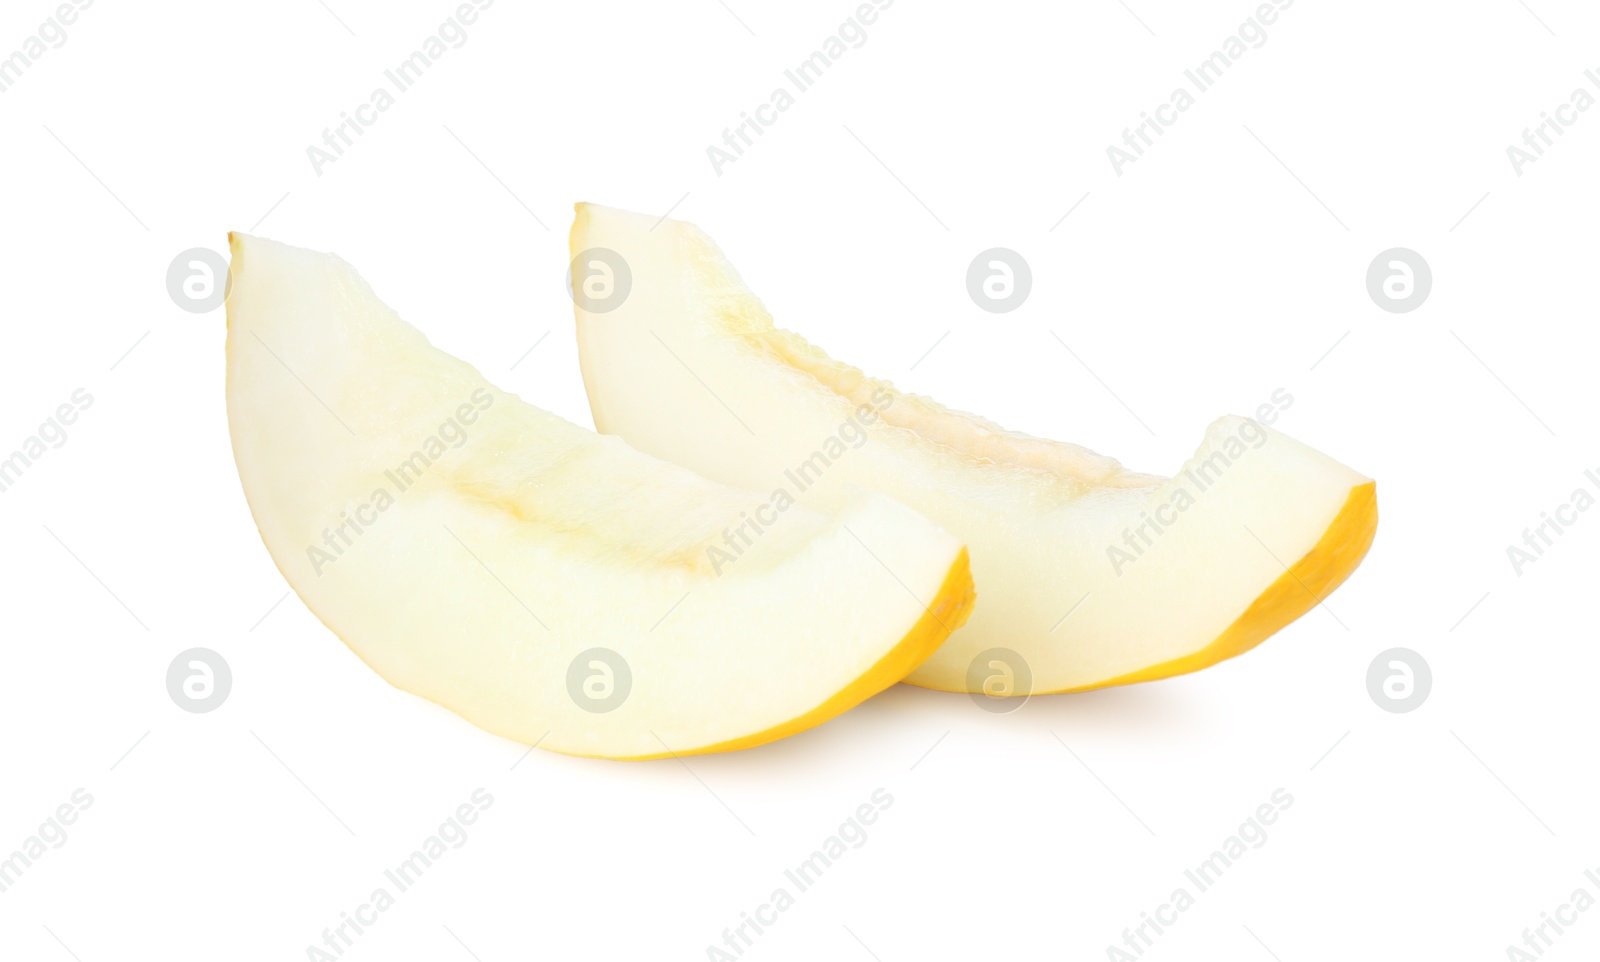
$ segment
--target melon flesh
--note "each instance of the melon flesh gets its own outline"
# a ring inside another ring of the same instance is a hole
[[[1247,650],[1316,605],[1356,568],[1371,543],[1377,520],[1374,482],[1323,454],[1257,421],[1227,416],[1211,424],[1193,457],[1170,478],[1138,473],[1081,446],[1022,435],[871,378],[776,325],[711,239],[693,225],[581,203],[570,235],[573,255],[599,247],[619,254],[631,273],[631,289],[621,305],[598,314],[577,306],[577,328],[584,377],[596,426],[645,451],[729,484],[764,489],[785,483],[810,508],[837,511],[858,488],[882,493],[921,512],[967,543],[983,601],[968,623],[906,679],[912,684],[947,690],[981,690],[991,662],[1018,655],[1032,680],[1020,694],[1079,690],[1191,672]]]
[[[441,351],[381,302],[351,267],[337,257],[235,234],[228,309],[227,404],[233,446],[243,488],[264,542],[284,576],[314,613],[380,675],[397,687],[435,701],[491,732],[548,749],[590,756],[641,758],[724,750],[758,744],[819,724],[901,679],[965,619],[974,597],[961,542],[914,512],[880,495],[864,494],[826,512],[801,505],[771,508],[768,494],[718,484],[563,420],[492,386],[473,367]],[[774,518],[727,564],[709,550],[752,512]],[[594,648],[616,653],[625,669],[607,660],[578,657]],[[575,698],[568,676],[576,660],[582,682]],[[621,685],[628,692],[618,705],[604,707]]]

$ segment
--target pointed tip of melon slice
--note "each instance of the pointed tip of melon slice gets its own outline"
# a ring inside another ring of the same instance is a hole
[[[1363,560],[1374,540],[1378,521],[1376,482],[1368,481],[1353,487],[1343,506],[1313,548],[1284,571],[1227,629],[1207,646],[1191,654],[1090,685],[1051,693],[1075,692],[1155,680],[1194,672],[1247,652],[1318,605],[1347,579]]]
[[[579,250],[578,244],[580,235],[586,232],[589,222],[591,205],[586,202],[576,202],[574,206],[574,220],[569,232],[569,257],[575,257]]]

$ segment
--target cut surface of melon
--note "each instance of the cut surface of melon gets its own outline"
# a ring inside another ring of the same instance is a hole
[[[965,619],[974,598],[964,547],[936,525],[882,495],[864,494],[827,513],[799,505],[772,506],[766,495],[724,486],[560,419],[492,386],[473,367],[437,349],[382,302],[348,264],[336,257],[235,234],[228,305],[227,406],[235,459],[255,522],[277,566],[312,611],[382,677],[505,737],[565,753],[618,758],[647,758],[749,747],[819,724],[900,680]],[[744,543],[732,532],[752,514],[776,519]],[[728,564],[706,549],[731,540],[741,552]]]
[[[966,542],[983,601],[967,624],[906,679],[909,683],[947,690],[981,690],[994,661],[1026,667],[1027,694],[1080,690],[1187,673],[1244,652],[1318,604],[1356,568],[1373,539],[1377,520],[1375,485],[1359,473],[1258,421],[1227,416],[1212,423],[1194,456],[1170,478],[1140,474],[1078,445],[1029,437],[892,387],[832,358],[774,321],[713,242],[690,224],[580,203],[570,237],[576,272],[607,259],[626,265],[631,285],[619,303],[576,310],[581,363],[596,426],[645,451],[726,483],[763,490],[784,486],[803,505],[834,511],[858,488],[883,493],[919,511]]]

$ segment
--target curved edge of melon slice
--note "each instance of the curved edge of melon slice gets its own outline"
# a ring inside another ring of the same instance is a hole
[[[773,742],[825,723],[903,680],[967,620],[975,604],[976,596],[967,549],[963,547],[935,597],[909,632],[869,670],[812,710],[771,728],[735,739],[681,752],[664,752],[616,759],[626,761],[644,761],[741,750]]]
[[[1205,647],[1193,653],[1103,681],[1079,687],[1024,693],[1020,696],[1075,693],[1162,679],[1195,672],[1248,652],[1321,603],[1360,566],[1375,539],[1378,520],[1376,481],[1356,485],[1316,545],[1275,580],[1223,633]],[[907,679],[905,683],[920,687],[930,687]],[[933,689],[954,692],[966,689]]]
[[[624,761],[648,761],[736,751],[768,744],[826,723],[903,680],[967,620],[975,604],[976,596],[967,550],[964,546],[949,570],[939,592],[907,634],[871,668],[817,707],[778,725],[739,738],[681,751],[669,751],[633,756],[594,755],[546,747],[547,751],[571,757]],[[454,708],[427,695],[405,689],[389,680],[312,607],[285,574],[285,580],[315,618],[373,673],[398,690],[419,697],[452,713],[474,727],[481,727]],[[520,741],[504,734],[500,736],[512,741]],[[273,564],[284,574],[274,557]]]
[[[1095,684],[1062,691],[1074,692],[1161,679],[1194,672],[1249,651],[1315,607],[1343,583],[1363,561],[1375,538],[1378,516],[1375,480],[1354,487],[1344,505],[1312,550],[1295,562],[1233,622],[1223,634],[1198,652]]]
[[[773,727],[735,739],[691,749],[632,756],[599,755],[565,751],[555,747],[540,746],[553,753],[572,757],[624,761],[648,761],[736,751],[768,744],[824,724],[901,681],[964,624],[975,606],[976,596],[967,549],[963,546],[935,597],[905,636],[867,671],[815,708]],[[441,707],[476,728],[482,727],[451,706],[424,693],[413,691],[393,682],[335,629],[305,598],[272,553],[252,511],[252,522],[275,568],[313,617],[371,672],[393,688]],[[492,732],[512,742],[526,743],[509,735]]]

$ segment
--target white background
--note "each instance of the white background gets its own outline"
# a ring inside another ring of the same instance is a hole
[[[0,899],[0,956],[21,959],[300,959],[477,787],[495,798],[472,832],[346,952],[345,959],[699,959],[878,787],[895,802],[852,850],[745,952],[745,959],[1101,958],[1280,786],[1295,801],[1251,852],[1144,954],[1147,959],[1498,959],[1599,868],[1593,591],[1600,513],[1582,519],[1519,578],[1505,552],[1600,466],[1594,424],[1597,108],[1518,177],[1505,151],[1600,68],[1600,12],[1575,0],[1297,3],[1120,178],[1105,153],[1255,10],[1253,2],[897,3],[720,178],[705,153],[852,13],[855,3],[499,3],[321,177],[305,153],[454,11],[447,2],[97,3],[0,98],[1,451],[8,454],[80,386],[95,403],[1,499],[0,854],[11,851],[80,786],[95,802]],[[1371,556],[1340,592],[1256,651],[1194,676],[1081,695],[1036,698],[1008,716],[982,712],[963,696],[896,687],[818,730],[736,754],[629,765],[526,752],[380,680],[290,595],[257,536],[233,470],[223,410],[223,315],[179,311],[163,285],[173,257],[241,229],[343,255],[432,340],[526,399],[588,426],[564,278],[571,204],[581,199],[691,219],[716,237],[781,323],[878,376],[1029,433],[1079,442],[1156,473],[1181,464],[1215,415],[1249,412],[1281,387],[1296,399],[1277,426],[1378,480],[1383,520]],[[1033,265],[1033,294],[1014,314],[982,313],[964,292],[967,262],[993,245],[1016,249]],[[209,715],[178,710],[163,681],[173,655],[194,645],[217,649],[233,667],[232,697]],[[1394,645],[1416,649],[1433,665],[1433,695],[1410,715],[1379,711],[1365,689],[1368,662]],[[1392,246],[1415,248],[1433,266],[1433,294],[1413,313],[1381,312],[1364,290],[1368,262]],[[0,9],[0,57],[18,48],[55,7],[18,0]],[[1581,959],[1600,951],[1600,910],[1589,910],[1545,955]]]

